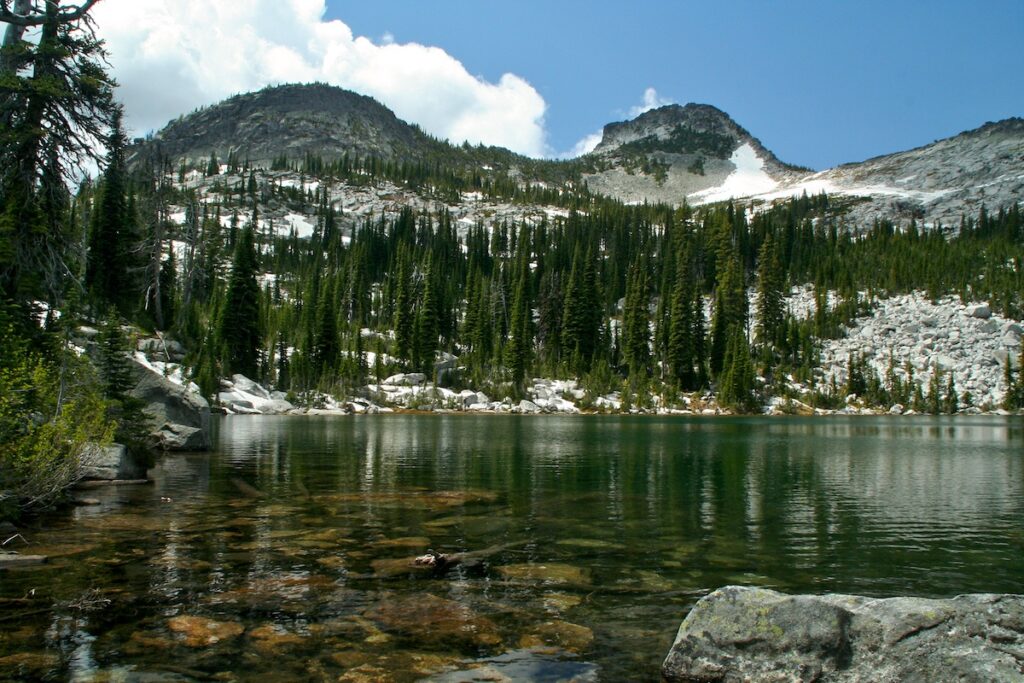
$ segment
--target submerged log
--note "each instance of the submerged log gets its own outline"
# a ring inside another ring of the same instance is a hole
[[[155,483],[151,479],[132,479],[130,480],[96,480],[80,481],[75,485],[74,489],[90,489],[108,486],[142,485]]]
[[[246,497],[256,499],[265,497],[266,494],[248,483],[236,477],[231,478],[231,483]]]
[[[45,556],[39,555],[24,555],[16,553],[0,552],[0,569],[23,566],[36,565],[45,563],[49,559]]]
[[[401,558],[390,558],[374,560],[370,563],[375,573],[352,578],[376,579],[410,575],[433,576],[441,576],[457,566],[462,566],[472,568],[481,565],[486,559],[501,552],[526,545],[532,541],[522,541],[513,543],[498,545],[476,551],[453,553],[441,553],[431,550],[425,555]]]

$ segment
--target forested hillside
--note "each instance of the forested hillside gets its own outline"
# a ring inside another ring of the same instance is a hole
[[[876,368],[851,355],[849,367],[828,374],[819,368],[821,341],[842,336],[882,298],[919,291],[934,301],[951,294],[965,302],[984,301],[1007,320],[1022,317],[1022,227],[1018,205],[925,230],[914,222],[852,226],[846,217],[857,199],[806,195],[768,207],[729,202],[702,208],[621,204],[568,181],[560,185],[520,181],[505,171],[444,167],[440,161],[342,157],[332,161],[309,155],[300,159],[277,158],[268,170],[236,159],[139,165],[124,190],[124,224],[114,229],[106,217],[115,159],[99,182],[81,189],[76,220],[91,226],[97,244],[127,243],[101,259],[109,271],[136,278],[96,294],[120,302],[121,312],[147,327],[170,331],[192,351],[186,364],[204,396],[216,397],[219,378],[240,374],[287,394],[296,405],[315,403],[324,395],[386,402],[380,384],[395,373],[422,373],[427,384],[517,401],[535,397],[533,378],[578,380],[573,398],[580,408],[686,409],[718,405],[753,412],[774,397],[834,409],[855,393],[865,405],[947,411],[974,402],[956,388],[956,369],[931,363],[928,357],[894,360],[892,368]],[[791,291],[805,285],[813,291],[813,310],[791,310]],[[1016,406],[1015,354],[1006,363],[1005,407]],[[415,405],[445,408],[444,394],[434,394]]]

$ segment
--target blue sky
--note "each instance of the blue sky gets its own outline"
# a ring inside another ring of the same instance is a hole
[[[711,103],[725,110],[785,161],[819,168],[918,146],[994,120],[1024,115],[1024,0],[979,1],[778,1],[694,2],[655,0],[626,3],[597,0],[490,2],[403,0],[384,2],[327,0],[325,19],[341,19],[354,33],[380,43],[416,43],[443,48],[472,74],[493,83],[509,72],[532,84],[547,105],[543,121],[550,149],[563,152],[610,121],[625,119],[650,87],[665,101]]]

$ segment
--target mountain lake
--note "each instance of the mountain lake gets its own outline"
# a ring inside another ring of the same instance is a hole
[[[7,547],[50,557],[48,563],[0,572],[0,680],[149,681],[655,681],[681,620],[700,597],[725,584],[764,586],[786,591],[946,597],[971,592],[1024,592],[1024,420],[1004,417],[701,418],[390,415],[359,417],[229,417],[216,419],[213,452],[166,455],[151,472],[151,485],[111,486],[77,493],[93,503],[37,520]]]

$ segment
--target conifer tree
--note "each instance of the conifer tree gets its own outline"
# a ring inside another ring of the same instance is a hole
[[[142,412],[142,402],[132,396],[130,392],[134,385],[128,354],[130,350],[129,342],[121,327],[120,319],[112,309],[105,317],[97,335],[98,365],[104,388],[104,394],[110,403],[110,415],[117,423],[115,439],[128,447],[137,455],[142,455],[145,450],[146,418]]]
[[[396,346],[396,355],[401,359],[410,363],[414,361],[414,353],[415,315],[413,307],[414,299],[408,259],[404,253],[399,253],[398,260],[394,306],[394,326]]]
[[[316,317],[316,330],[311,361],[315,372],[321,377],[327,376],[332,377],[337,369],[341,348],[334,300],[329,287],[322,287],[317,300]]]
[[[521,391],[532,356],[532,342],[533,338],[530,312],[531,312],[528,283],[528,268],[521,267],[515,290],[510,320],[510,336],[505,351],[505,363],[511,373],[514,386]]]
[[[623,321],[623,353],[625,362],[631,375],[646,375],[649,371],[651,358],[650,351],[650,320],[648,298],[648,279],[646,265],[639,261],[634,264],[627,288]]]
[[[773,235],[770,231],[766,236],[759,253],[757,298],[758,316],[756,331],[758,343],[764,345],[775,344],[784,323],[784,285],[782,268],[779,260]]]
[[[236,246],[225,300],[220,319],[219,334],[224,351],[224,367],[229,374],[241,374],[251,378],[257,377],[261,342],[260,317],[260,292],[257,280],[258,265],[252,223],[248,223],[242,231]]]
[[[694,335],[696,326],[693,296],[693,284],[686,269],[681,265],[677,270],[672,295],[670,314],[670,326],[667,357],[672,376],[683,390],[694,390],[696,386],[695,358],[696,354]]]
[[[740,327],[734,326],[730,339],[720,380],[718,399],[723,405],[743,411],[752,410],[756,405],[754,394],[754,372],[748,343],[744,332]]]
[[[569,356],[571,370],[581,374],[589,370],[595,352],[602,323],[599,289],[591,251],[588,249],[584,257],[581,247],[577,246],[574,256],[563,307],[562,344],[563,353]]]
[[[431,377],[433,371],[436,351],[438,347],[439,327],[439,316],[437,296],[437,289],[432,262],[428,259],[422,285],[422,296],[415,319],[414,348],[414,366]]]
[[[114,111],[111,133],[106,141],[108,152],[100,190],[100,198],[94,214],[94,221],[90,235],[87,274],[87,285],[100,300],[115,304],[122,313],[127,313],[132,300],[133,289],[131,285],[132,217],[129,212],[126,196],[127,184],[124,154],[127,140],[122,123],[122,113],[119,108]]]

